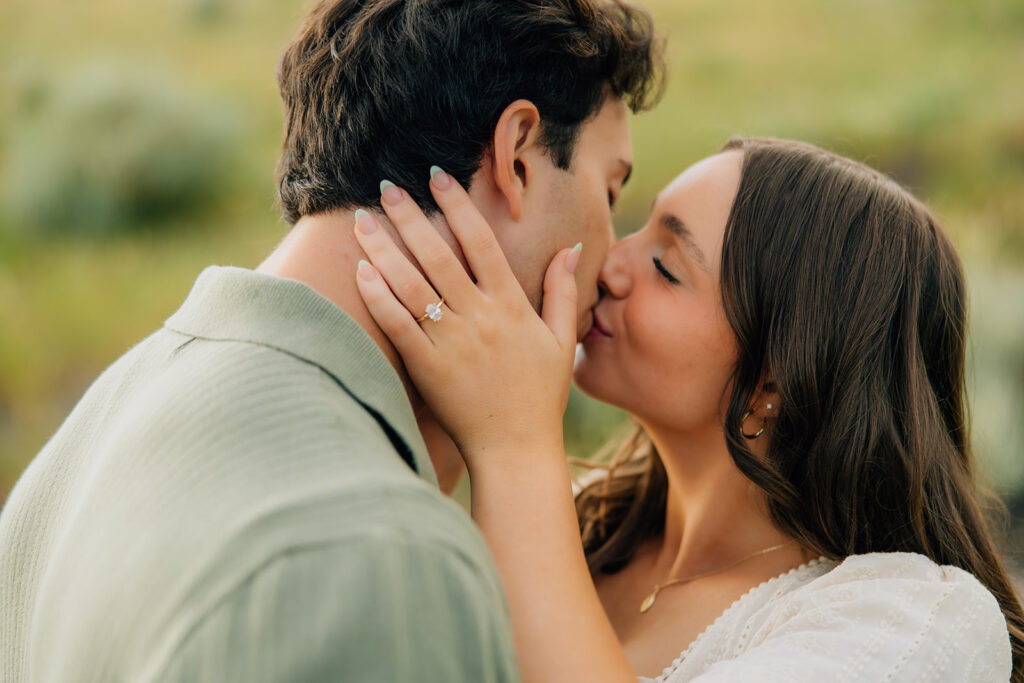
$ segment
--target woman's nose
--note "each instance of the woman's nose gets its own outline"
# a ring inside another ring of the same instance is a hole
[[[625,238],[611,245],[599,276],[599,288],[602,293],[617,298],[623,298],[628,294],[631,284],[631,277],[628,266],[629,262],[627,256],[629,249],[629,238]]]

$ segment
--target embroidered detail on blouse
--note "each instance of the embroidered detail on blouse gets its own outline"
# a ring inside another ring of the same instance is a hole
[[[938,565],[922,555],[911,553],[874,553],[848,557],[840,563],[820,557],[752,588],[717,617],[657,678],[639,678],[646,683],[723,683],[741,680],[804,682],[824,680],[841,681],[967,681],[974,682],[1007,681],[1012,670],[1011,649],[1005,621],[996,599],[974,576],[958,568]]]
[[[837,563],[822,556],[802,564],[784,573],[763,582],[757,586],[751,588],[745,594],[738,598],[693,640],[667,668],[655,679],[640,678],[641,681],[648,681],[652,683],[664,683],[666,678],[674,673],[690,652],[695,650],[707,636],[707,634],[713,631],[747,601],[755,595],[788,578],[793,578],[807,573],[823,564],[833,566]],[[750,620],[744,626],[744,640],[749,632]],[[773,598],[784,595],[786,591],[777,591]]]

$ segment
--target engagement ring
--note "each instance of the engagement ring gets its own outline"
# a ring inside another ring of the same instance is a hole
[[[441,307],[444,303],[444,298],[442,297],[438,303],[426,305],[426,313],[415,321],[418,323],[422,323],[428,319],[434,322],[439,322],[443,316],[443,311]]]

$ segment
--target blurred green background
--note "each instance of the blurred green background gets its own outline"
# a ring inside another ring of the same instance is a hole
[[[0,10],[0,500],[98,373],[177,309],[201,268],[212,263],[254,267],[286,232],[274,205],[273,171],[283,121],[274,79],[275,63],[310,3],[296,0],[91,0],[5,0]],[[641,226],[654,194],[685,166],[717,150],[734,133],[799,138],[836,150],[890,173],[932,205],[944,221],[967,265],[972,295],[971,382],[975,445],[986,481],[1024,518],[1024,194],[1024,4],[1016,0],[848,0],[842,3],[817,0],[653,0],[647,3],[669,40],[670,84],[661,107],[633,120],[637,170],[617,210],[617,227],[622,235]],[[566,420],[571,455],[591,454],[623,424],[620,413],[573,394]],[[1024,550],[1024,534],[1014,528],[1010,546]]]

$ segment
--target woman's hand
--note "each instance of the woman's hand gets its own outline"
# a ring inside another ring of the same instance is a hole
[[[490,454],[508,453],[512,444],[519,453],[562,449],[562,417],[567,403],[576,339],[576,286],[573,274],[581,246],[558,252],[545,274],[542,316],[537,315],[515,277],[493,233],[462,187],[444,172],[434,168],[430,188],[462,248],[476,282],[408,194],[390,183],[382,183],[382,207],[427,277],[414,266],[369,213],[357,212],[355,236],[371,263],[361,263],[356,285],[369,311],[401,355],[413,382],[466,459],[472,476],[475,461]],[[425,315],[443,298],[438,320]]]
[[[453,437],[467,463],[473,489],[472,514],[491,548],[509,603],[524,683],[572,680],[612,683],[635,681],[635,677],[600,604],[585,562],[562,440],[562,417],[567,402],[576,338],[576,290],[574,274],[580,246],[557,253],[546,273],[541,317],[536,314],[512,272],[492,232],[463,189],[447,174],[432,170],[431,191],[461,245],[476,283],[406,192],[390,185],[382,193],[383,208],[430,281],[417,270],[369,213],[358,212],[354,233],[373,264],[360,264],[357,286],[371,314],[402,356],[410,376],[444,428]],[[426,315],[443,295],[440,320]]]

